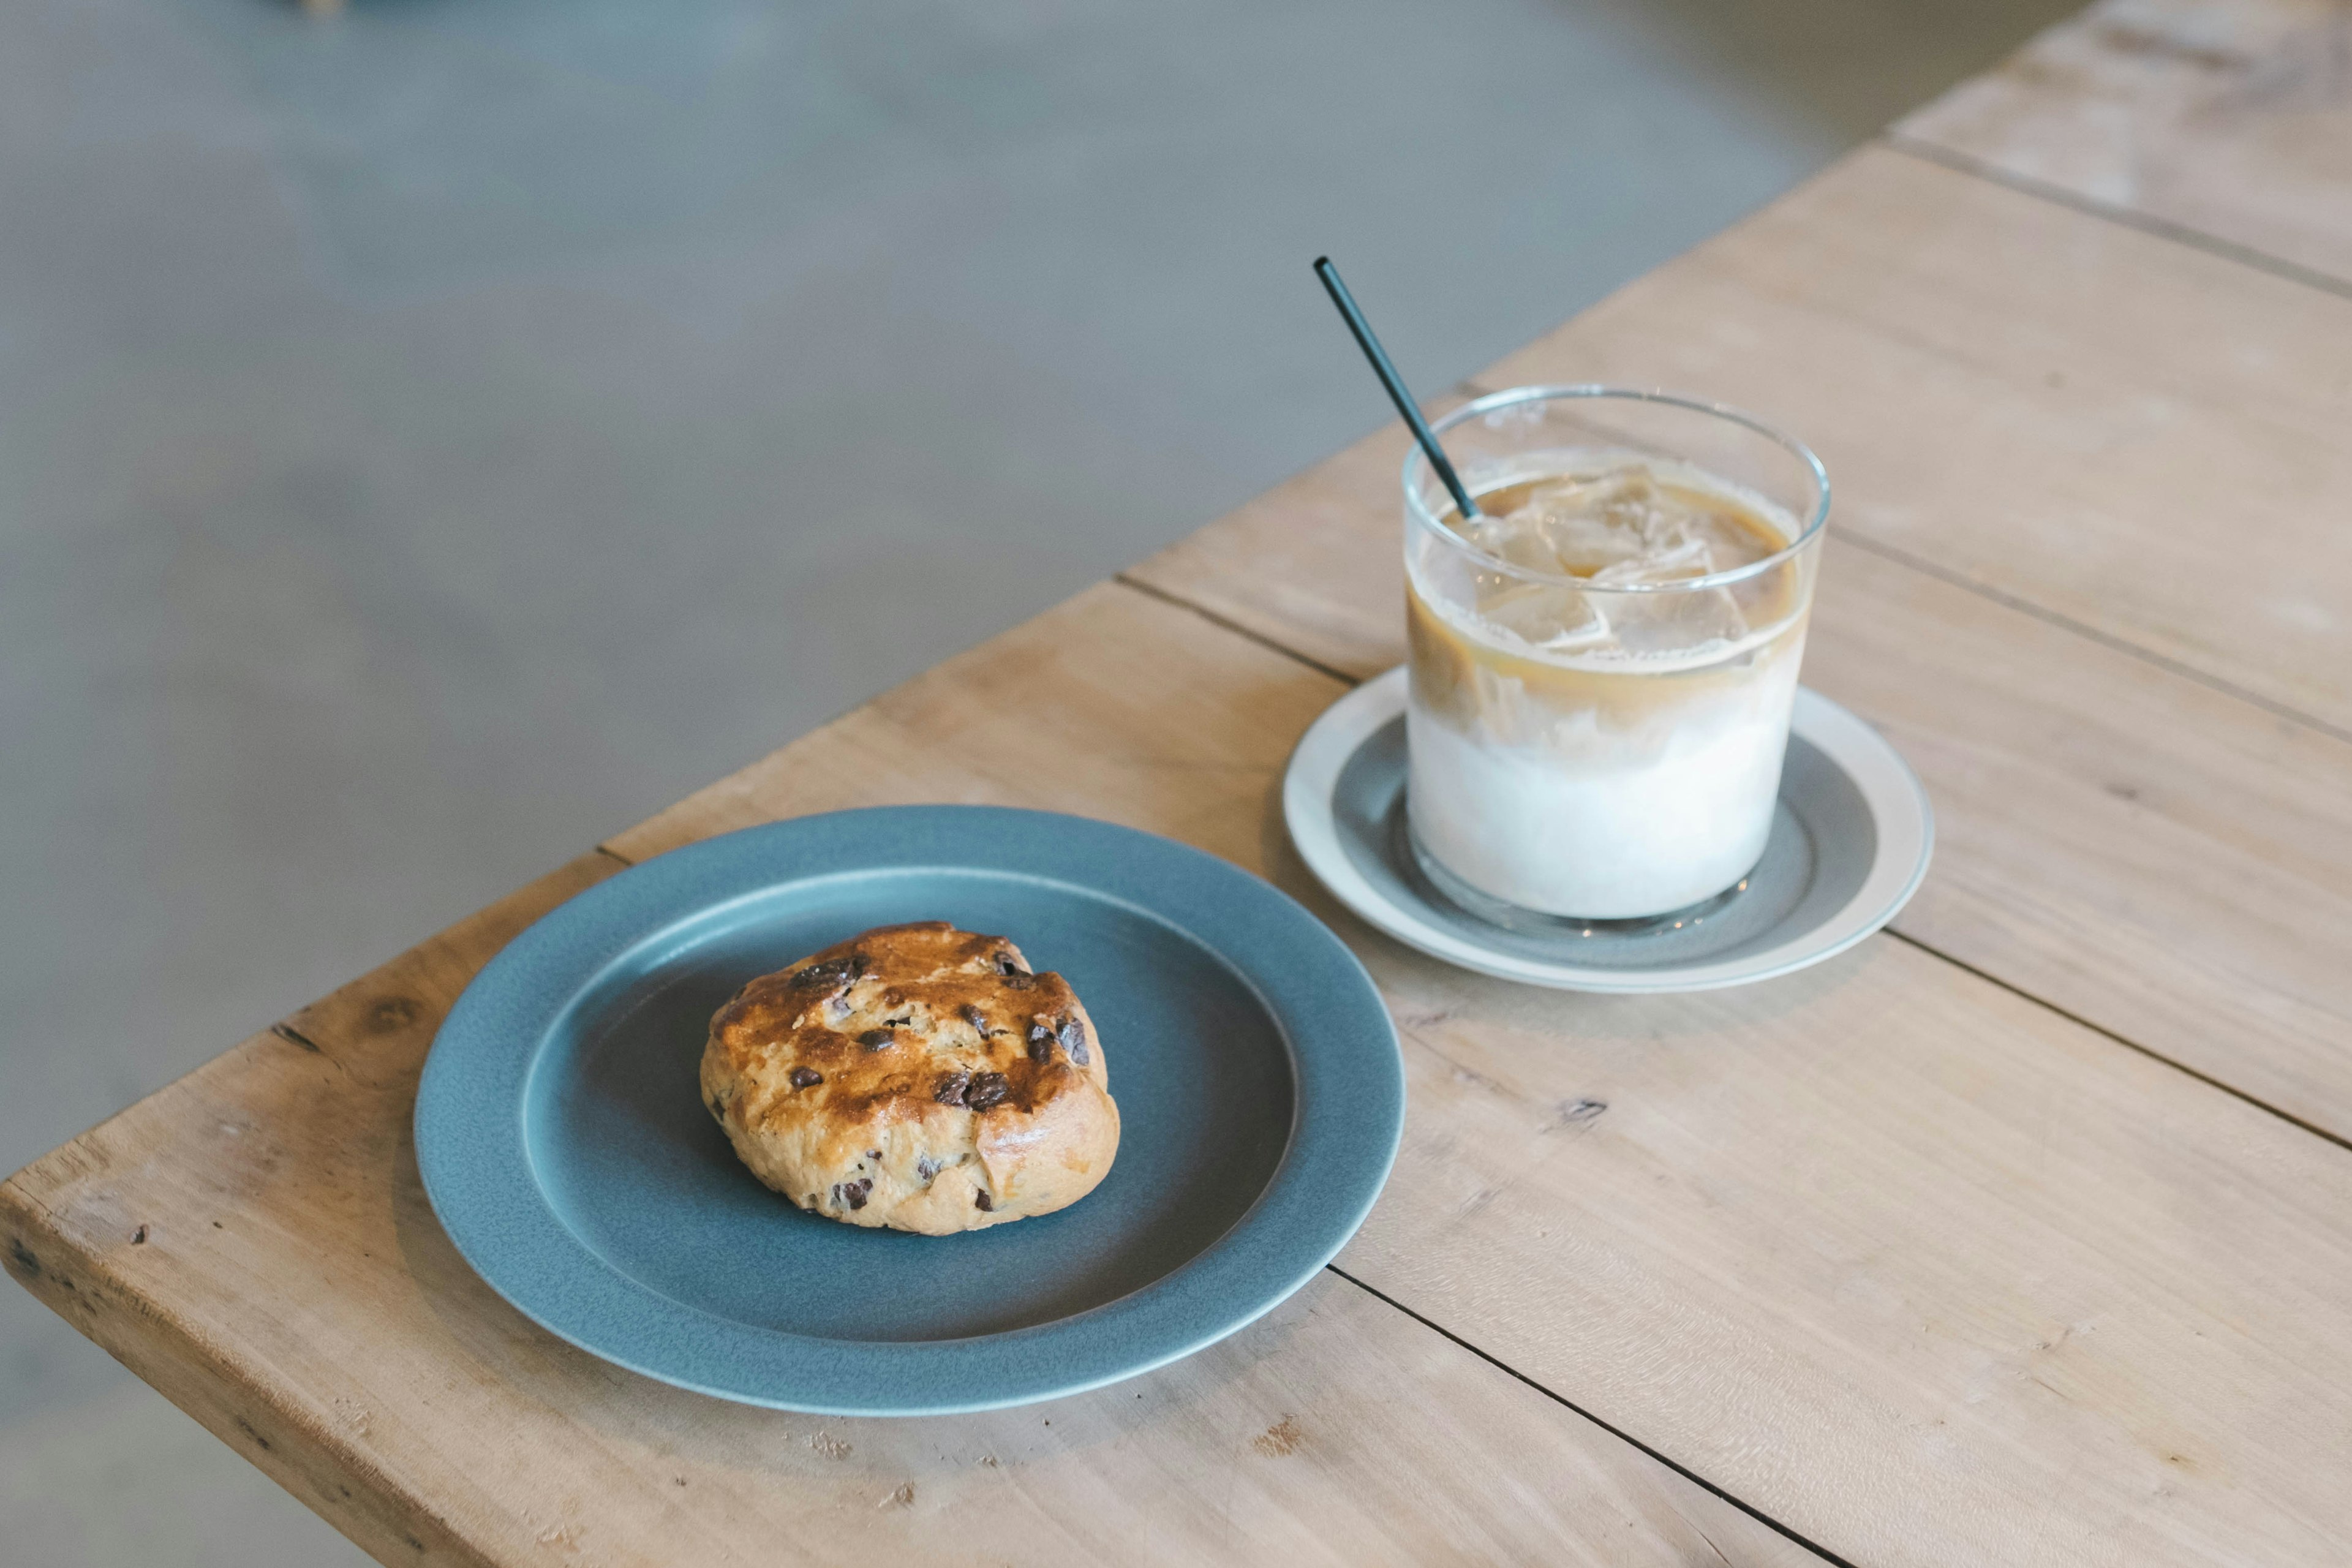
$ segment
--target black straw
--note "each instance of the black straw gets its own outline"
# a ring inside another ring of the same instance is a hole
[[[1316,259],[1312,268],[1322,282],[1431,464],[1466,521],[1481,515],[1390,359],[1328,256]]]

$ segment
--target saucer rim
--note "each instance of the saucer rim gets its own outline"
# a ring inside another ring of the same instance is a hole
[[[1837,910],[1769,948],[1741,957],[1632,972],[1524,957],[1479,944],[1422,916],[1423,901],[1409,904],[1387,897],[1359,871],[1339,842],[1332,804],[1341,774],[1364,744],[1404,711],[1407,668],[1401,665],[1365,681],[1323,711],[1301,738],[1285,770],[1283,812],[1292,841],[1317,879],[1349,909],[1390,936],[1428,955],[1474,972],[1549,988],[1601,994],[1657,994],[1725,988],[1779,977],[1834,957],[1890,923],[1916,891],[1932,860],[1935,836],[1932,802],[1914,770],[1885,737],[1859,717],[1807,686],[1797,692],[1791,730],[1819,751],[1855,785],[1877,831],[1877,851],[1860,887]]]

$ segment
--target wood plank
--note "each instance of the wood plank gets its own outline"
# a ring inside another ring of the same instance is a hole
[[[1998,68],[1966,81],[1898,123],[1898,135],[2087,200],[2196,231],[2352,285],[2352,15],[2341,0],[2105,0],[2043,33]]]
[[[1808,647],[1808,679],[1886,731],[1927,782],[1937,810],[1937,866],[1896,925],[1901,932],[2341,1139],[2352,1140],[2352,977],[2341,957],[2352,922],[2352,742],[2289,721],[1880,557],[1849,550],[1824,563],[1825,595]]]
[[[464,1265],[429,1214],[407,1136],[415,1083],[431,1034],[466,981],[526,921],[622,864],[593,854],[297,1016],[24,1171],[0,1189],[9,1272],[383,1562],[470,1563],[1297,1562],[1812,1563],[1812,1555],[1686,1479],[1351,1284],[1327,1275],[1236,1339],[1146,1378],[1034,1409],[918,1422],[821,1419],[730,1406],[634,1377],[559,1342],[509,1310]],[[988,646],[795,746],[793,807],[817,808],[875,795],[1027,800],[1090,789],[1139,820],[1181,822],[1246,854],[1290,738],[1339,687],[1290,661],[1133,592],[1104,588]],[[715,811],[752,797],[740,789],[707,797]],[[1197,722],[1171,735],[1160,721],[1172,711]]]
[[[1361,947],[1412,1042],[1407,1143],[1386,1196],[1339,1265],[1653,1447],[1675,1456],[1850,1562],[1881,1564],[2341,1563],[2352,1521],[2352,1155],[1897,941],[1880,938],[1818,971],[1747,991],[1665,999],[1560,997],[1455,973],[1380,942]]]
[[[1935,872],[1896,925],[1905,934],[2337,1136],[2352,1140],[2352,974],[2342,963],[2342,932],[2352,929],[2352,742],[2281,718],[2074,632],[1855,546],[1839,527],[1827,550],[1804,678],[1887,731],[1922,775],[1937,805],[1939,841]],[[1132,579],[1360,679],[1404,658],[1396,473],[1405,437],[1377,435],[1129,572]],[[1846,491],[1856,510],[1870,510],[1876,496],[1859,480]]]
[[[2352,301],[1891,151],[1866,148],[1745,223],[1636,283],[1475,379],[1488,386],[1582,379],[1668,385],[1744,405],[1804,437],[1828,464],[1841,528],[2352,733],[2352,530],[2342,525],[2352,486]]]

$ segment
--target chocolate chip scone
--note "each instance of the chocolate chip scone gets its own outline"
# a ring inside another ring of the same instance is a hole
[[[1099,1040],[1073,988],[1056,973],[1034,973],[1013,942],[933,921],[877,928],[751,983],[713,1016],[700,1070],[701,1095],[745,1163],[762,1182],[809,1211],[855,1225],[945,1235],[1055,1211],[1087,1195],[1108,1172],[1120,1134]]]

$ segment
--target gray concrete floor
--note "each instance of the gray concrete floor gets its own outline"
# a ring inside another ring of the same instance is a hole
[[[14,1168],[315,994],[770,746],[1167,542],[1380,421],[1384,409],[1305,267],[1318,250],[1338,255],[1410,375],[1436,390],[1733,219],[2067,8],[2072,0],[381,0],[321,21],[265,0],[33,0],[0,10],[0,1172]],[[357,1552],[20,1292],[0,1289],[0,1542],[26,1564],[337,1563]]]

